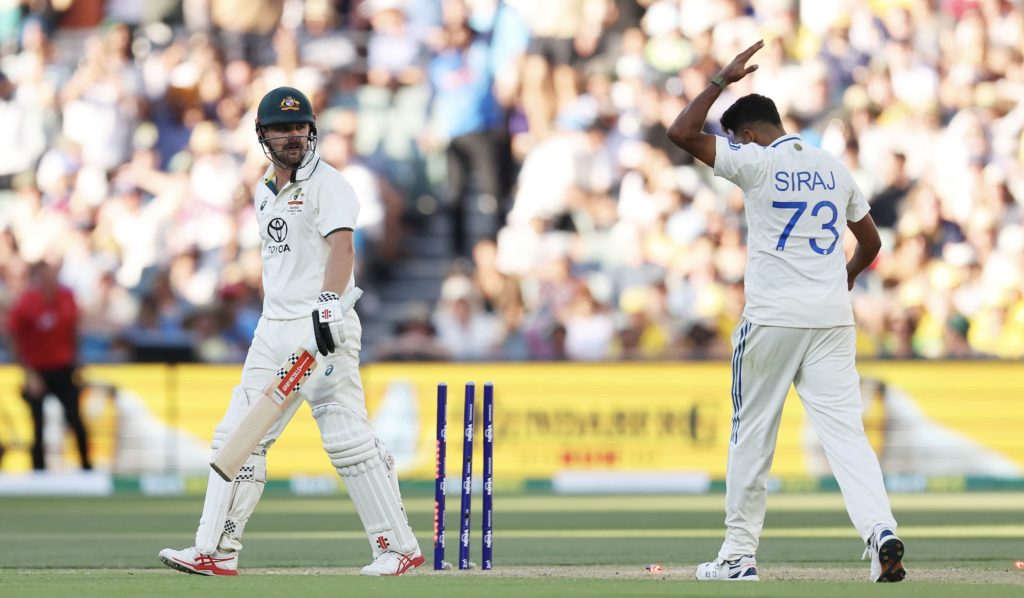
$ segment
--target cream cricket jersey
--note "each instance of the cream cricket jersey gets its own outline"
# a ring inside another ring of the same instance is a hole
[[[745,276],[745,318],[758,325],[804,328],[823,328],[852,325],[854,321],[848,289],[842,238],[848,221],[858,222],[869,213],[869,205],[844,166],[827,152],[812,147],[795,135],[785,135],[766,148],[755,144],[734,144],[724,137],[717,137],[714,173],[736,184],[743,190],[748,233],[748,258]]]
[[[358,201],[352,187],[335,169],[315,155],[310,163],[295,173],[294,180],[281,189],[276,189],[274,168],[270,167],[253,194],[262,244],[263,285],[264,291],[263,316],[275,319],[309,318],[323,285],[325,267],[329,251],[327,235],[340,229],[354,229],[359,209]],[[355,282],[350,280],[348,288]]]

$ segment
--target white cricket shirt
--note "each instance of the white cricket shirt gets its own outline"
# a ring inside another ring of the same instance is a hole
[[[758,325],[804,328],[825,328],[855,324],[849,296],[842,241],[847,221],[860,221],[869,211],[869,205],[844,166],[828,152],[810,146],[796,135],[784,135],[765,148],[756,144],[734,144],[724,137],[717,137],[714,173],[736,184],[743,190],[748,233],[748,256],[745,277],[745,318]]]
[[[274,319],[293,319],[310,317],[322,287],[329,246],[326,236],[340,229],[354,229],[360,205],[351,186],[335,169],[315,155],[310,163],[296,172],[294,180],[278,190],[274,187],[275,174],[272,165],[255,188],[254,199],[262,246],[262,278],[264,290],[263,316]],[[354,280],[350,279],[347,288],[353,286]]]

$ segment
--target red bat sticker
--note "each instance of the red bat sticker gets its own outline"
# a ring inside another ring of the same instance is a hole
[[[315,360],[315,358],[307,352],[303,352],[298,358],[295,364],[293,364],[278,387],[283,396],[286,396],[292,392],[296,386],[300,383],[306,372]]]

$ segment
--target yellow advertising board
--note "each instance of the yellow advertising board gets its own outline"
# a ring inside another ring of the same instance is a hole
[[[724,472],[731,417],[729,364],[562,364],[376,364],[363,372],[368,404],[383,435],[388,429],[388,413],[404,413],[406,433],[415,435],[416,451],[396,451],[396,458],[406,466],[405,476],[425,479],[433,476],[434,456],[436,383],[448,383],[448,475],[458,475],[461,464],[464,384],[475,381],[478,413],[484,381],[495,384],[495,463],[497,474],[508,479],[546,479],[560,471],[646,471],[705,472],[719,478]],[[800,471],[800,462],[791,465],[793,471]],[[474,462],[479,463],[479,441]]]
[[[388,422],[403,422],[404,437],[389,434],[389,444],[402,443],[406,477],[429,478],[434,468],[434,409],[437,381],[449,383],[448,473],[457,475],[461,449],[463,383],[476,381],[479,407],[479,385],[488,380],[495,384],[495,460],[498,473],[512,479],[546,479],[565,471],[691,472],[706,474],[715,479],[724,479],[731,416],[730,369],[727,363],[609,364],[479,364],[441,365],[375,364],[364,371],[368,405],[382,434],[389,429]],[[1022,477],[1024,471],[1024,409],[1019,402],[1024,393],[1024,364],[1009,362],[874,362],[861,365],[865,429],[887,475]],[[830,476],[829,466],[795,392],[791,391],[782,415],[772,474],[784,478]]]
[[[499,482],[552,478],[565,472],[604,473],[694,474],[724,478],[731,414],[729,363],[483,364],[369,364],[362,369],[368,409],[376,429],[394,453],[404,480],[430,480],[434,474],[436,393],[438,382],[448,383],[448,475],[457,476],[461,467],[464,383],[477,383],[477,422],[479,427],[483,382],[495,385],[495,470]],[[1023,476],[1024,465],[1024,406],[1024,364],[1007,362],[870,362],[861,364],[865,403],[865,427],[887,474]],[[210,439],[240,374],[239,366],[163,365],[88,366],[83,373],[93,387],[83,400],[83,413],[91,429],[94,461],[118,473],[177,472],[204,474]],[[794,393],[784,409],[772,474],[790,479],[828,475],[827,463]],[[271,478],[332,474],[309,409],[303,405],[267,458]],[[16,393],[22,377],[16,368],[0,367],[0,442],[23,445],[32,437],[28,411]],[[30,468],[26,450],[10,450],[3,464],[4,472]],[[64,445],[65,468],[77,464],[71,442]],[[478,434],[474,462],[479,473],[481,447]]]
[[[1024,477],[1024,361],[951,362],[878,362],[859,364],[867,407],[865,426],[876,431],[875,446],[886,473],[913,473],[923,475],[956,475],[971,474],[998,477]],[[882,406],[877,406],[878,398],[884,399]]]

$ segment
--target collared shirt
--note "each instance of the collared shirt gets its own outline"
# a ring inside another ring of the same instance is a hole
[[[736,184],[743,190],[748,233],[748,254],[745,278],[745,319],[759,325],[804,328],[826,328],[854,324],[847,283],[843,239],[847,221],[857,222],[869,213],[869,205],[845,167],[832,155],[808,144],[796,135],[785,135],[766,147],[752,143],[739,145],[722,136],[717,139],[714,173]]]
[[[8,315],[8,326],[20,357],[24,364],[37,371],[48,371],[66,367],[75,363],[77,344],[77,308],[73,293],[68,288],[60,287],[50,296],[31,286],[17,300]]]
[[[359,210],[358,200],[350,184],[332,167],[314,155],[310,162],[295,173],[294,179],[280,189],[276,189],[274,168],[270,166],[253,194],[262,245],[264,302],[263,316],[274,319],[296,319],[310,316],[323,285],[325,267],[330,247],[326,237],[337,230],[354,230]],[[348,287],[353,286],[354,280],[350,279]]]

